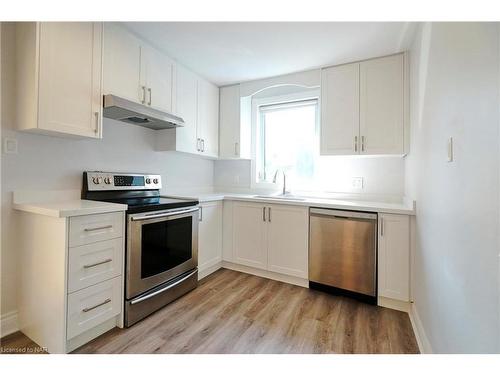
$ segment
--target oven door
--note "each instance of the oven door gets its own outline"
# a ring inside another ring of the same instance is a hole
[[[184,208],[128,215],[127,254],[126,297],[130,299],[156,286],[197,267],[198,259],[198,207]]]

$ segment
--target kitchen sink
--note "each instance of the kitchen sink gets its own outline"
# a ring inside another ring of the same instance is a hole
[[[298,201],[303,201],[307,200],[305,198],[289,195],[255,195],[254,198],[271,199],[281,200]]]

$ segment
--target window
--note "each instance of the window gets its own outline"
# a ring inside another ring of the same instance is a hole
[[[257,128],[256,159],[256,175],[258,183],[272,183],[277,170],[283,170],[295,188],[309,186],[315,174],[315,167],[319,152],[318,109],[318,98],[307,98],[284,102],[260,104],[257,108],[258,124]]]

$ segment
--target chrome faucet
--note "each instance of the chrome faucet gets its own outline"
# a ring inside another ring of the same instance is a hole
[[[283,176],[283,188],[282,195],[284,196],[290,192],[286,190],[286,175],[284,171],[285,170],[277,169],[274,175],[273,179],[273,183],[277,183],[277,177],[279,172],[281,171]]]

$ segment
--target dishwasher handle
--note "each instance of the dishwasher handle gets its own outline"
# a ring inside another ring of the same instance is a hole
[[[310,211],[310,215],[313,216],[319,215],[324,216],[328,216],[346,218],[366,219],[371,220],[377,220],[377,213],[370,213],[353,211],[335,210],[331,209],[311,208]]]

